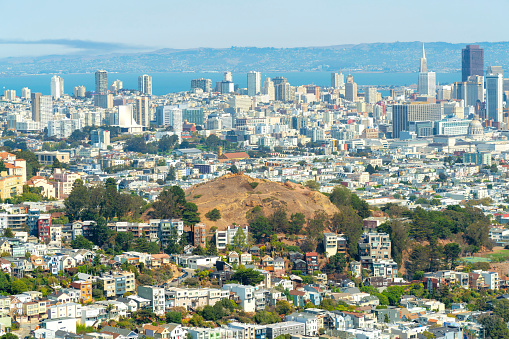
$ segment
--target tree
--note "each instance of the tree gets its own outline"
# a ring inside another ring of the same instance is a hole
[[[240,227],[238,227],[233,239],[233,246],[235,250],[242,250],[246,245],[246,236],[244,232],[242,227],[238,226]]]
[[[175,168],[174,166],[170,166],[169,169],[169,171],[166,177],[166,181],[175,181],[176,179],[176,173]]]
[[[66,209],[66,213],[70,221],[74,221],[79,219],[86,206],[90,205],[89,204],[89,191],[84,185],[83,180],[77,179],[73,184],[73,188],[70,194],[67,198],[64,203]]]
[[[264,279],[263,275],[259,272],[251,268],[247,269],[243,268],[240,268],[233,274],[231,280],[236,281],[244,285],[250,285],[254,286],[258,284],[264,280]]]
[[[357,257],[358,253],[358,249],[357,245],[362,234],[363,224],[362,218],[355,212],[351,206],[340,206],[340,212],[333,215],[331,219],[331,228],[334,232],[339,233],[343,233],[347,238],[347,244],[349,255],[352,257]]]
[[[156,200],[152,205],[153,209],[152,214],[153,217],[159,219],[171,219],[182,218],[183,214],[184,207],[185,203],[186,205],[185,194],[182,189],[178,186],[172,186],[172,187],[164,189],[159,195]]]
[[[444,252],[446,259],[447,262],[449,263],[450,269],[454,269],[456,265],[456,261],[459,257],[461,250],[458,244],[456,243],[449,243],[444,246]]]
[[[3,236],[7,238],[14,238],[14,234],[11,228],[9,227],[7,227],[4,231],[4,232]]]
[[[212,221],[216,221],[220,219],[221,218],[221,214],[219,210],[216,207],[205,214],[205,217],[210,220]]]
[[[93,226],[93,231],[92,242],[98,246],[101,247],[103,246],[113,233],[114,232],[108,228],[106,219],[103,217],[99,217]]]
[[[165,314],[166,322],[169,323],[174,323],[181,324],[182,322],[182,313],[180,312],[174,311],[170,311]]]
[[[58,159],[56,156],[52,165],[53,170],[57,169],[55,168],[62,169],[62,165]]]
[[[201,221],[200,216],[199,218],[198,208],[196,204],[191,202],[186,202],[184,205],[183,209],[182,218],[185,225],[189,226],[193,226]]]
[[[323,233],[325,229],[328,225],[329,218],[325,211],[321,210],[319,210],[314,212],[313,218],[308,220],[308,224],[307,231],[308,237],[313,238],[318,240],[321,237],[323,237]]]
[[[260,214],[254,221],[250,222],[249,227],[251,231],[253,238],[259,243],[263,242],[268,241],[274,232],[269,223],[268,219],[264,216]]]
[[[11,284],[11,294],[19,294],[28,291],[28,288],[25,282],[19,279],[15,279]]]
[[[275,209],[273,213],[269,216],[268,220],[270,225],[274,231],[274,233],[278,233],[280,232],[285,233],[288,231],[289,225],[285,207],[280,207],[276,209]]]
[[[299,234],[302,230],[303,227],[306,222],[304,214],[299,212],[291,215],[288,227],[288,234]]]
[[[464,237],[468,244],[473,246],[474,251],[478,251],[482,246],[487,246],[487,247],[491,245],[489,237],[489,231],[490,227],[488,222],[477,221],[466,228],[464,235]]]
[[[180,249],[178,234],[176,229],[172,228],[169,236],[167,248],[166,247],[165,252],[168,254],[180,254],[182,251],[181,247]]]
[[[19,339],[19,337],[14,334],[9,332],[10,333],[3,334],[5,335],[0,336],[0,339]]]
[[[342,273],[346,267],[347,261],[344,255],[340,253],[337,253],[329,258],[328,262],[325,267],[326,267],[329,272],[340,273]]]
[[[85,237],[81,235],[77,235],[75,239],[71,241],[71,247],[75,249],[83,249],[92,250],[93,248],[93,243],[85,238]]]
[[[237,174],[239,171],[236,165],[234,164],[229,168],[231,169],[229,169],[232,174]]]
[[[365,172],[367,172],[371,175],[375,173],[376,171],[374,167],[370,164],[368,164],[365,168]]]
[[[254,319],[255,320],[257,324],[263,325],[276,323],[280,321],[281,320],[277,315],[272,313],[265,310],[260,311],[256,312]]]
[[[291,313],[293,309],[293,308],[289,302],[285,300],[278,300],[276,303],[276,312],[280,315],[287,315]]]
[[[487,338],[498,339],[509,338],[509,330],[507,326],[501,318],[497,316],[493,315],[492,316],[488,315],[483,315],[478,318],[478,323],[484,327],[485,334]]]

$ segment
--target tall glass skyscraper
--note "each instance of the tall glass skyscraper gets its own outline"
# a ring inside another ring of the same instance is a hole
[[[466,48],[462,49],[462,81],[464,82],[468,81],[468,77],[472,75],[484,76],[484,67],[483,50],[477,45],[467,45]]]
[[[96,94],[107,94],[108,89],[107,72],[108,71],[102,70],[97,70],[95,74],[95,76]]]

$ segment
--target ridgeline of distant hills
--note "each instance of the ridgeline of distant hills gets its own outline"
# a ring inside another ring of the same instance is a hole
[[[80,54],[0,59],[0,75],[44,74],[53,73],[89,73],[99,69],[105,69],[111,72],[135,72],[139,73],[162,72],[215,72],[227,70],[234,72],[244,72],[255,70],[266,72],[315,71],[372,72],[416,72],[418,68],[422,42],[373,43],[319,47],[281,48],[235,47],[222,49],[202,48],[181,50],[173,49],[163,49],[152,52],[93,55]],[[461,69],[461,50],[466,45],[441,42],[425,43],[428,70],[438,72],[454,72]],[[485,67],[489,65],[500,65],[507,69],[509,65],[509,42],[484,42],[478,43],[484,50]]]

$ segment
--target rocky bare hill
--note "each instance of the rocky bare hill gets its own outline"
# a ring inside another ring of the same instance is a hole
[[[220,230],[233,223],[240,224],[247,224],[246,213],[256,206],[261,206],[267,216],[280,206],[286,206],[288,215],[299,212],[304,214],[307,218],[311,218],[316,210],[322,210],[331,215],[339,210],[320,192],[313,191],[298,184],[287,182],[283,184],[266,180],[254,179],[242,174],[235,175],[227,175],[211,181],[191,187],[186,192],[187,201],[195,203],[198,207],[201,218],[208,228],[215,226]],[[214,222],[207,219],[204,214],[215,208],[221,212],[221,219]]]

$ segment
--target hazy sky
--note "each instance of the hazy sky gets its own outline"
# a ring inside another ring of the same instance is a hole
[[[1,37],[0,56],[47,53],[48,47],[33,45],[16,47],[12,42],[61,39],[94,41],[145,47],[149,49],[165,48],[222,47],[241,46],[278,47],[317,46],[374,42],[415,41],[475,42],[508,40],[509,21],[506,17],[509,10],[509,0],[430,0],[426,1],[392,0],[292,0],[142,0],[86,0],[82,1],[40,0],[10,1],[0,0],[0,7],[3,14],[0,24]],[[61,41],[52,51],[56,53],[72,51],[77,46]],[[104,44],[99,50],[103,51],[123,49],[116,45],[110,48]]]

